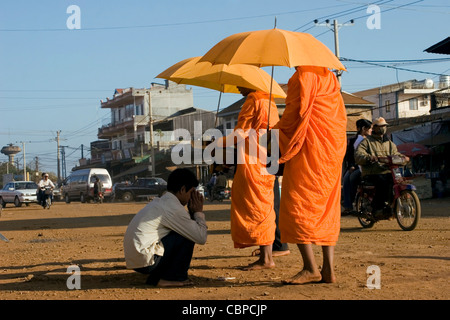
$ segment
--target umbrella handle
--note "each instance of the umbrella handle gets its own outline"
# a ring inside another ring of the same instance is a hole
[[[273,81],[274,67],[272,64],[271,77],[270,89],[269,98],[269,103],[268,118],[267,131],[271,130],[270,129],[270,119],[271,105],[272,89]]]
[[[271,75],[271,82],[270,86],[269,101],[268,119],[267,132],[269,132],[270,128],[270,117],[271,105],[272,87],[273,81],[274,67],[272,64]],[[277,19],[275,15],[274,24],[274,29],[276,29]]]
[[[218,103],[215,122],[215,127],[217,127],[218,116],[219,108],[220,105],[222,92],[223,91],[220,91]],[[222,90],[223,90],[224,85],[222,85]]]

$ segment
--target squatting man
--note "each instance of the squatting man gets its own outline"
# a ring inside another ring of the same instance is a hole
[[[148,275],[147,284],[163,287],[178,287],[193,284],[188,278],[188,271],[193,254],[195,244],[205,244],[207,239],[207,227],[203,210],[203,197],[196,189],[199,183],[194,173],[187,169],[176,169],[168,176],[167,191],[161,198],[154,199],[135,215],[127,228],[124,239],[124,251],[127,268]],[[185,209],[186,204],[189,210]]]

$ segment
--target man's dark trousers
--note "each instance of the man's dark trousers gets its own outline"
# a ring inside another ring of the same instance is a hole
[[[388,174],[370,175],[365,178],[375,185],[375,194],[374,198],[372,202],[372,206],[374,211],[380,210],[384,208],[385,202],[391,203],[392,199],[393,189],[393,183],[392,174],[390,173]]]
[[[149,275],[147,279],[146,283],[152,285],[157,285],[160,279],[162,279],[169,281],[184,281],[188,279],[188,271],[192,257],[195,243],[188,239],[173,231],[172,231],[161,240],[164,247],[164,256],[155,256],[155,263],[151,266],[135,269],[135,271]]]

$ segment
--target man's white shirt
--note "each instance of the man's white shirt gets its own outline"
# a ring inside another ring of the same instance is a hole
[[[167,192],[160,198],[156,198],[153,200],[137,213],[130,223],[126,231],[124,239],[124,251],[127,268],[134,269],[149,266],[154,264],[154,255],[164,256],[164,248],[161,239],[172,231],[176,232],[182,236],[196,243],[201,244],[206,243],[207,237],[207,228],[204,212],[195,212],[192,220],[186,209],[174,194]]]

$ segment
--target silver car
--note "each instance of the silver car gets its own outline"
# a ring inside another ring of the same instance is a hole
[[[27,206],[30,203],[37,203],[37,196],[36,192],[39,186],[34,182],[30,181],[13,181],[6,184],[0,191],[0,206],[4,208],[7,203],[14,203],[15,207],[20,207],[24,202]]]

